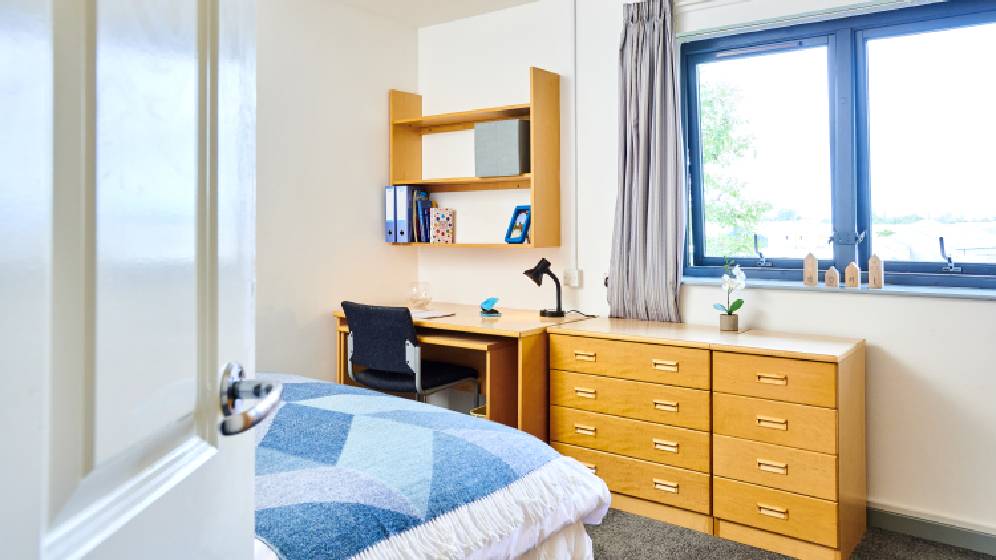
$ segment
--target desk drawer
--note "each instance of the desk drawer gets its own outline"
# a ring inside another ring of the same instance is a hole
[[[710,465],[710,442],[709,433],[561,407],[552,405],[550,415],[552,441],[616,453],[627,456],[704,472],[708,472]]]
[[[837,457],[831,455],[802,450],[719,435],[713,435],[713,474],[719,476],[834,501],[837,501],[836,486]]]
[[[576,459],[590,468],[598,476],[604,480],[611,491],[664,504],[699,512],[706,514],[710,514],[710,475],[689,470],[666,466],[650,462],[565,444],[555,443],[551,445],[559,452]]]
[[[684,348],[680,347],[553,334],[550,338],[550,369],[579,372],[649,382],[705,389],[710,388],[710,367],[708,350]]]
[[[713,386],[715,391],[832,408],[836,407],[836,368],[835,364],[721,352],[713,352]]]
[[[714,433],[831,454],[836,454],[836,411],[824,408],[718,393],[713,393],[714,419]]]
[[[708,391],[582,374],[560,371],[551,371],[550,404],[603,413],[707,431],[710,425],[710,395]]]
[[[806,497],[745,483],[714,477],[713,482],[713,516],[834,548],[838,546],[837,504],[829,501]]]

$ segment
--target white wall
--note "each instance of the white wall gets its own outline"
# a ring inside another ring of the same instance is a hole
[[[382,188],[387,182],[388,127],[387,91],[392,88],[414,90],[416,86],[415,29],[330,0],[262,0],[258,3],[257,242],[257,370],[280,371],[329,378],[335,373],[334,323],[331,314],[343,298],[373,301],[402,301],[407,284],[415,278],[415,255],[403,248],[382,243]]]
[[[931,298],[757,290],[748,293],[744,322],[753,327],[865,338],[869,343],[868,363],[869,499],[875,507],[996,533],[996,487],[991,480],[996,468],[996,375],[993,371],[996,303]],[[553,250],[419,249],[418,278],[430,281],[438,299],[471,303],[496,294],[504,306],[531,308],[550,306],[552,287],[537,288],[520,274],[541,256],[549,257],[558,271],[568,268],[574,248],[570,235],[573,216],[573,142],[570,132],[572,72],[570,0],[541,0],[535,4],[421,29],[418,36],[419,88],[427,113],[525,101],[528,97],[527,66],[536,65],[562,74],[562,227],[563,247]],[[582,290],[565,290],[566,304],[599,314],[607,311],[601,277],[608,268],[612,215],[617,185],[617,53],[622,17],[620,0],[579,0],[579,92],[581,184],[580,201],[580,261],[586,280]],[[715,0],[707,5],[684,2],[690,10],[679,15],[678,29],[683,35],[710,34],[714,29],[760,21],[811,18],[814,13],[839,13],[843,10],[866,11],[887,2],[859,2],[852,0],[809,0],[797,2],[766,0]],[[427,144],[425,159],[426,174],[472,173],[472,154],[467,147],[468,137]],[[688,322],[712,324],[717,320],[710,304],[719,297],[717,288],[687,285],[682,293],[683,311]],[[467,218],[484,211],[483,202],[449,199],[458,210],[458,230]]]

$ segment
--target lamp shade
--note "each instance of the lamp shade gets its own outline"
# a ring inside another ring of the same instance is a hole
[[[523,272],[528,277],[539,286],[541,286],[543,277],[545,274],[550,273],[551,264],[546,258],[542,258],[535,267],[534,267]]]

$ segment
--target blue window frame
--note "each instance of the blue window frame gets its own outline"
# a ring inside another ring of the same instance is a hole
[[[829,193],[813,192],[814,196],[827,198],[831,210],[825,233],[831,247],[820,260],[821,271],[832,265],[841,271],[853,260],[865,271],[876,241],[873,235],[865,235],[874,228],[869,115],[869,43],[879,39],[996,23],[996,0],[961,0],[687,43],[682,46],[683,116],[688,154],[690,202],[685,276],[719,276],[725,259],[707,247],[706,192],[699,101],[701,75],[706,65],[722,60],[756,57],[817,47],[826,49],[827,81],[826,116],[829,120]],[[888,284],[996,288],[996,258],[979,259],[990,262],[972,262],[970,257],[957,257],[959,271],[946,271],[938,250],[936,260],[885,260],[886,280]],[[742,254],[730,259],[748,269],[752,278],[802,280],[802,255],[773,255],[772,259]],[[947,138],[926,138],[925,142],[946,142]],[[996,55],[985,53],[989,62],[996,65]],[[944,188],[937,188],[936,197],[944,197]],[[964,200],[965,206],[976,203],[971,200]],[[988,214],[996,218],[996,207]]]

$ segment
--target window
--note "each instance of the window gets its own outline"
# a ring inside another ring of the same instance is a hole
[[[703,254],[710,258],[755,257],[754,239],[758,241],[756,249],[769,257],[802,259],[809,251],[823,258],[833,258],[827,242],[831,229],[829,102],[826,44],[801,48],[775,48],[771,53],[716,58],[697,65],[697,102],[700,127],[698,136],[702,155]]]
[[[854,260],[865,270],[872,253],[886,261],[887,283],[996,288],[996,118],[994,57],[996,50],[996,1],[966,0],[689,43],[682,46],[684,114],[687,139],[691,196],[686,275],[717,276],[727,258],[752,269],[752,277],[801,280],[802,258],[809,252],[817,256],[822,270],[834,264],[840,271]]]
[[[993,101],[996,94],[996,23],[913,34],[870,39],[866,42],[869,161],[869,182],[872,247],[883,260],[903,262],[929,262],[941,259],[939,238],[944,237],[946,253],[957,263],[996,263],[996,105]]]

